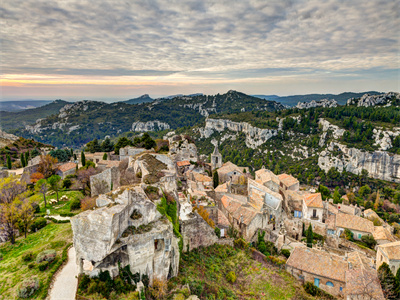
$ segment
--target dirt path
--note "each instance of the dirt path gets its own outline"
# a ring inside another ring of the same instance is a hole
[[[54,279],[52,287],[50,291],[48,299],[53,300],[71,300],[75,299],[75,296],[77,287],[77,283],[78,267],[76,264],[76,255],[74,247],[71,247],[68,251],[68,260],[61,270],[56,275]]]

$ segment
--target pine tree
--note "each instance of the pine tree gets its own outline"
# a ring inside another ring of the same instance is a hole
[[[12,167],[11,159],[9,155],[8,154],[6,160],[7,158],[7,168],[9,169],[13,168]]]
[[[24,153],[21,153],[20,156],[21,163],[23,168],[27,165],[26,164]]]
[[[81,160],[82,166],[85,166],[86,165],[86,161],[84,152],[82,150],[81,155]]]

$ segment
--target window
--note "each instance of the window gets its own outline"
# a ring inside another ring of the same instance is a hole
[[[316,278],[314,278],[314,285],[317,287],[319,287],[320,279]]]
[[[343,291],[343,287],[340,287],[340,292],[342,292]]]
[[[326,284],[327,286],[334,287],[334,284],[331,282],[329,280]]]
[[[361,239],[362,235],[360,234],[358,234],[358,238]]]
[[[313,217],[316,217],[316,209],[313,209]]]

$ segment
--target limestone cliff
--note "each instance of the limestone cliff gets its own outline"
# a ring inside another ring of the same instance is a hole
[[[347,105],[355,105],[359,107],[361,106],[364,107],[369,107],[379,105],[383,105],[390,106],[393,99],[395,99],[399,100],[400,98],[400,93],[392,92],[391,92],[379,95],[374,95],[364,94],[360,99],[356,99],[352,98],[347,101]]]
[[[170,129],[170,125],[164,122],[161,122],[157,120],[153,120],[155,121],[141,122],[134,122],[132,125],[132,131],[135,132],[139,132],[156,131],[168,129]]]
[[[18,137],[12,134],[9,134],[5,132],[0,129],[0,147],[4,147],[16,140],[18,139]]]
[[[298,103],[295,108],[304,109],[319,107],[337,107],[338,105],[337,101],[333,99],[324,99],[317,101],[313,100],[309,102],[298,102]]]

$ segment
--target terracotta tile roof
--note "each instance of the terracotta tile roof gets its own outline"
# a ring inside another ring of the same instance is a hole
[[[238,220],[247,225],[249,225],[254,218],[255,218],[258,213],[258,212],[251,207],[247,207],[244,205],[240,206],[232,215],[236,220]]]
[[[377,272],[375,270],[357,269],[346,270],[345,279],[346,283],[345,294],[345,298],[358,295],[362,297],[361,299],[365,299],[384,300],[385,298],[382,291],[380,283],[377,276]]]
[[[225,174],[227,174],[231,172],[236,171],[242,173],[244,168],[239,167],[231,162],[227,162],[223,164],[221,168],[218,169],[218,173]]]
[[[178,167],[180,167],[190,165],[190,162],[187,160],[183,161],[179,161],[176,163]]]
[[[356,208],[352,206],[342,204],[338,204],[338,206],[337,207],[340,212],[349,214],[354,215],[355,215],[356,211]]]
[[[195,180],[195,181],[202,182],[211,182],[212,180],[212,178],[208,176],[195,172],[192,173]]]
[[[96,164],[101,165],[106,165],[108,167],[115,167],[113,166],[118,167],[120,165],[121,161],[117,161],[105,160],[101,160]]]
[[[223,226],[229,227],[230,225],[229,221],[225,215],[224,215],[222,211],[218,209],[218,223],[216,224]]]
[[[58,171],[65,172],[69,170],[74,169],[76,168],[76,164],[72,162],[68,162],[68,163],[63,164],[57,168],[60,170]]]
[[[277,184],[278,186],[280,183],[280,181],[278,177],[272,171],[265,169],[261,169],[255,172],[256,176],[256,181],[262,184],[267,182],[271,181]]]
[[[301,201],[302,203],[304,196],[305,195],[298,191],[289,190],[285,190],[284,193],[285,194],[287,199],[290,200],[297,201]]]
[[[346,228],[351,230],[355,230],[372,234],[374,231],[374,227],[373,222],[367,219],[360,217],[352,215],[350,215],[342,213],[338,213],[336,216],[336,225],[337,227]]]
[[[290,175],[286,174],[280,174],[279,176],[278,174],[278,179],[287,187],[289,187],[295,184],[299,183],[299,181],[294,177]]]
[[[345,273],[348,268],[348,263],[342,258],[338,256],[322,251],[312,249],[308,248],[298,247],[294,249],[286,263],[286,265],[290,266],[299,270],[309,273],[321,276],[335,280],[345,282]]]
[[[225,195],[221,198],[221,201],[222,205],[226,208],[228,212],[232,214],[233,213],[241,206],[241,203],[232,198]]]
[[[323,208],[322,198],[320,193],[315,193],[311,194],[304,196],[304,201],[307,207]]]
[[[354,252],[349,252],[347,255],[347,260],[349,264],[349,268],[354,269],[361,269],[371,270],[375,268],[375,266],[374,259],[367,256],[362,252],[356,251],[352,251]]]
[[[327,224],[327,229],[335,230],[336,228],[335,224],[336,222],[336,216],[334,215],[328,215],[328,216],[325,221],[325,224]]]
[[[228,190],[228,183],[223,183],[225,184],[221,184],[216,187],[214,191],[217,192],[227,192]]]
[[[391,242],[395,242],[396,241],[389,231],[389,230],[385,228],[382,226],[375,226],[374,229],[373,236],[375,240],[387,240]]]
[[[390,260],[400,260],[400,241],[396,241],[398,242],[389,243],[381,245],[378,246],[378,250],[379,248],[389,259]]]
[[[333,204],[329,203],[328,204],[328,211],[332,214],[338,214],[338,210]]]

